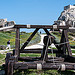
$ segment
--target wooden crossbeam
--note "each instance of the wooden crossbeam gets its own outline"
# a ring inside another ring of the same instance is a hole
[[[40,28],[36,28],[36,29],[27,40],[21,48],[22,51],[28,44],[37,32],[39,29]]]
[[[23,49],[25,50],[20,50],[20,53],[41,53],[42,51],[42,49],[34,49],[36,50],[32,49]],[[58,50],[54,49],[53,51],[54,53],[58,53]],[[51,49],[48,49],[48,53],[51,53]]]
[[[53,25],[30,25],[30,28],[39,28],[43,29],[44,28],[49,29],[53,29]],[[20,25],[18,24],[13,27],[15,28],[27,28],[27,25]],[[70,27],[66,26],[57,26],[57,29],[68,29]]]
[[[46,63],[38,62],[41,64],[42,68],[40,69],[56,69],[54,70],[60,69],[61,71],[62,67],[63,64],[65,65],[64,69],[65,67],[65,70],[75,70],[75,63],[55,63],[56,64],[52,63]],[[37,64],[39,63],[31,62],[19,62],[14,64],[14,69],[37,69]]]

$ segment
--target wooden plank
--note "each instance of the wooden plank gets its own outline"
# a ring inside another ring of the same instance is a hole
[[[42,28],[43,29],[44,28],[49,29],[53,29],[53,25],[30,25],[30,28]],[[15,28],[27,28],[27,25],[20,25],[18,24],[13,27]],[[70,27],[66,26],[57,26],[57,29],[68,29]]]
[[[16,39],[15,44],[15,54],[18,58],[20,54],[20,52],[19,54],[20,44],[20,37],[19,28],[17,28],[16,31],[16,37],[15,41]]]
[[[34,59],[41,59],[41,57],[20,57],[17,59],[31,59],[29,60]],[[54,57],[54,59],[64,59],[60,57],[61,58],[57,57]],[[48,57],[48,59],[53,59],[53,57]]]
[[[61,71],[61,65],[64,64],[65,65],[65,70],[75,70],[75,63],[71,64],[73,63],[68,63],[70,64],[66,63],[67,64],[63,63],[55,63],[56,64],[52,63],[41,63],[43,62],[39,63],[42,65],[42,69],[56,69],[54,70],[60,69]],[[14,68],[15,69],[37,69],[37,63],[31,62],[30,63],[26,62],[25,63],[23,62],[17,62],[19,63],[15,63]]]
[[[45,45],[41,53],[41,58],[43,61],[47,61],[48,59],[48,47],[46,46]]]
[[[57,53],[58,58],[59,57],[63,55],[66,55],[66,45],[65,44],[61,44],[61,43],[65,43],[65,36],[64,31],[63,29],[60,42],[61,46],[60,44],[57,48],[58,48],[58,52],[60,53]]]
[[[61,56],[62,55],[66,55],[66,46],[67,45],[64,44],[60,45]],[[63,29],[61,38],[60,43],[60,44],[63,43],[67,42],[65,40],[65,34]]]
[[[36,50],[32,49],[25,49],[21,51],[20,49],[20,53],[41,53],[42,49],[34,49]],[[53,50],[54,53],[58,53],[58,50],[54,49],[56,50]],[[48,53],[51,53],[51,49],[48,49]]]
[[[33,62],[37,61],[40,61],[41,59],[41,57],[19,57],[18,60],[21,61],[35,61]],[[64,61],[64,58],[58,58],[54,57],[54,61],[62,61],[60,62]],[[53,57],[48,57],[48,58],[47,62],[52,61],[53,61]]]
[[[32,34],[27,40],[21,48],[21,50],[23,50],[31,40],[37,32],[39,29],[40,28],[36,28],[36,29]]]
[[[68,53],[68,55],[72,56],[72,52],[71,49],[68,38],[68,33],[67,35],[68,31],[66,30],[64,30],[65,40],[65,42],[69,42],[65,44],[67,45],[66,46]]]

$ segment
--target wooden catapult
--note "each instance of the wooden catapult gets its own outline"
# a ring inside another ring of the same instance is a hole
[[[75,57],[72,56],[72,52],[69,44],[68,35],[67,35],[69,27],[68,26],[64,26],[50,25],[14,25],[14,27],[16,30],[16,35],[15,46],[15,50],[13,50],[13,54],[9,53],[6,54],[5,65],[5,74],[8,75],[13,75],[14,70],[20,69],[24,70],[25,69],[35,69],[39,70],[46,69],[53,69],[58,70],[58,69],[62,71],[69,70],[75,70]],[[39,29],[43,29],[46,33],[48,35],[44,37],[44,42],[43,40],[44,44],[43,49],[38,48],[34,49],[25,49],[25,48],[34,36],[38,31]],[[33,29],[31,28],[35,29],[35,30],[24,44],[20,49],[20,28],[29,28]],[[57,31],[61,29],[62,29],[62,34],[61,39],[59,44],[58,46],[54,38],[49,32],[47,29],[51,29],[52,30],[53,28],[54,32],[56,29]],[[20,57],[20,53],[41,53],[41,56],[39,57]],[[54,43],[57,49],[48,49],[48,47],[52,44],[50,43]],[[54,58],[50,56],[51,57],[48,57],[48,53],[51,53],[52,50],[54,54],[55,53],[56,53],[56,57],[54,57]]]

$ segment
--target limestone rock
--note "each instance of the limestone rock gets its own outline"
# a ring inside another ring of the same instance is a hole
[[[75,5],[69,5],[64,7],[64,11],[62,11],[60,16],[59,17],[57,21],[54,21],[54,24],[61,25],[68,25],[72,27],[75,27]]]

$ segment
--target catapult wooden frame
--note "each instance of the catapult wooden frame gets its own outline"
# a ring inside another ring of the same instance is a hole
[[[6,54],[5,65],[5,71],[6,75],[13,75],[14,70],[20,69],[24,70],[22,69],[41,69],[39,70],[44,69],[56,69],[56,71],[59,67],[59,70],[75,70],[75,57],[72,56],[72,52],[70,47],[67,33],[68,33],[68,28],[70,27],[66,26],[59,26],[53,27],[53,25],[28,25],[30,26],[24,25],[15,25],[14,27],[16,30],[16,35],[15,46],[15,50],[13,50],[13,54],[9,53]],[[41,51],[45,50],[45,46],[43,49],[38,48],[36,49],[25,49],[25,48],[34,36],[38,31],[39,29],[43,29],[46,33],[48,36],[52,36],[51,35],[47,29],[52,29],[57,30],[61,29],[63,30],[62,32],[61,41],[60,39],[60,44],[62,45],[56,45],[58,43],[54,42],[54,43],[56,47],[58,49],[53,49],[53,52],[56,53],[56,57],[54,57],[54,62],[56,63],[53,63],[53,57],[48,57],[48,53],[51,53],[51,49],[47,49],[46,56],[45,54],[46,53],[41,53],[42,52]],[[35,30],[27,40],[21,48],[20,47],[20,28],[28,28],[26,27],[31,28],[35,29]],[[42,54],[40,55],[43,56],[45,55],[45,60],[44,57],[24,57],[20,57],[20,53],[40,53]],[[43,60],[45,61],[43,64]],[[22,61],[22,62],[18,62],[18,61]],[[64,42],[68,42],[69,43],[66,43]],[[61,44],[62,43],[64,43],[66,44],[62,44]],[[37,66],[39,65],[42,67]],[[26,62],[23,62],[24,60]]]

